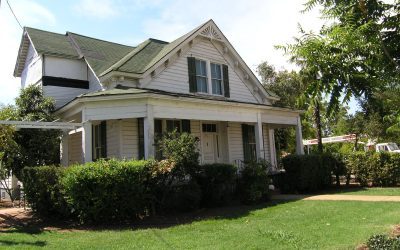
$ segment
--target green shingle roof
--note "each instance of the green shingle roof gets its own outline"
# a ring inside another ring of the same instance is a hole
[[[38,53],[53,56],[69,58],[80,58],[84,57],[97,76],[101,76],[113,71],[117,71],[129,73],[141,74],[145,72],[159,61],[186,39],[204,25],[202,25],[170,43],[154,39],[149,39],[143,42],[136,47],[124,45],[68,32],[65,35],[31,28],[25,28],[35,47]]]
[[[116,62],[122,58],[131,51],[135,49],[135,47],[120,44],[97,39],[69,32],[67,34],[76,45],[78,50],[82,54],[96,74],[98,75],[110,67]]]
[[[79,58],[79,55],[76,50],[70,42],[67,36],[65,35],[55,33],[26,27],[28,28],[25,28],[28,33],[37,52],[37,53],[42,54],[55,56],[59,57],[74,58]]]

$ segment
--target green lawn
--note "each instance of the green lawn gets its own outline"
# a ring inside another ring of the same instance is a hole
[[[386,187],[384,188],[374,187],[372,188],[347,188],[335,189],[327,192],[327,194],[332,194],[351,195],[372,195],[393,196],[400,196],[400,187]]]
[[[17,229],[6,232],[0,232],[0,247],[16,248],[21,249],[39,248],[88,249],[218,249],[353,249],[357,245],[365,241],[371,234],[389,232],[392,225],[400,224],[400,203],[380,202],[312,201],[295,201],[275,205],[269,204],[262,207],[237,207],[214,210],[224,215],[185,224],[161,229],[147,229],[135,230],[131,229],[95,231],[51,232],[27,233]]]

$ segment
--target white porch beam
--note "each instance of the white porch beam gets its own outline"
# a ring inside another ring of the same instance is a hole
[[[69,160],[69,136],[68,132],[64,131],[63,132],[61,140],[61,164],[64,166],[68,166]]]
[[[300,117],[297,118],[296,135],[296,153],[302,155],[304,154],[303,140],[302,136],[301,121]]]
[[[147,115],[144,119],[144,151],[145,159],[148,159],[154,157],[155,153],[154,144],[154,121],[153,106],[151,105],[146,105],[147,107]]]
[[[82,138],[82,143],[83,161],[84,163],[93,161],[92,160],[92,123],[89,121],[87,121],[83,123]]]
[[[51,129],[70,130],[75,129],[83,125],[80,123],[59,122],[52,122],[32,121],[10,121],[0,120],[0,124],[5,125],[11,125],[16,127],[17,128],[21,128],[42,129]]]
[[[256,149],[257,159],[261,159],[260,158],[264,159],[264,146],[263,141],[262,124],[261,115],[259,112],[257,115],[257,122],[255,126],[255,131]]]

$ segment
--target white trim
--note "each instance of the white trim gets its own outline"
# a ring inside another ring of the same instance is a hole
[[[75,129],[82,126],[82,123],[78,123],[60,122],[55,122],[25,121],[10,121],[0,120],[0,124],[5,125],[9,125],[14,126],[17,128],[21,128],[42,129],[51,129],[70,130]]]

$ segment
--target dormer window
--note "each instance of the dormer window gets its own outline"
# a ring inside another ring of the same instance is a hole
[[[208,60],[205,60],[192,57],[188,57],[189,88],[190,93],[196,93],[214,95],[230,97],[228,67],[227,65],[215,63]]]

